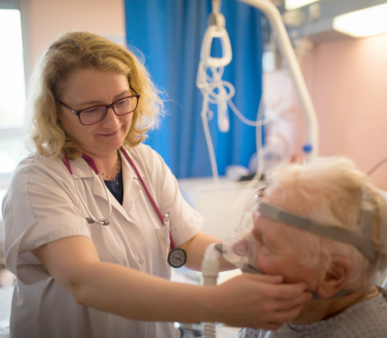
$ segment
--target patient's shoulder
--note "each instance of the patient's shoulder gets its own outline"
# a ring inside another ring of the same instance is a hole
[[[345,311],[334,317],[314,323],[301,325],[296,325],[289,323],[286,324],[276,331],[257,330],[246,328],[241,329],[237,338],[301,338],[305,337],[322,338],[339,338],[356,337],[379,338],[383,338],[387,337],[387,290],[380,288],[380,294],[376,297],[357,304],[349,308]]]
[[[358,303],[345,311],[336,317],[333,318],[333,323],[336,319],[336,324],[338,331],[342,333],[341,335],[337,335],[337,337],[353,337],[382,338],[387,337],[387,294],[386,290],[382,289],[377,297]]]

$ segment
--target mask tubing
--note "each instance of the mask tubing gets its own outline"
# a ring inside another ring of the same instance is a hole
[[[216,285],[216,283],[219,271],[220,266],[219,265],[219,261],[220,255],[219,251],[215,248],[216,243],[211,243],[207,248],[205,253],[205,257],[202,263],[202,267],[203,283],[204,286],[211,285]]]
[[[220,266],[219,261],[220,255],[219,251],[214,246],[218,243],[213,243],[208,246],[204,256],[205,257],[202,263],[202,267],[203,283],[204,286],[216,285]],[[204,333],[204,338],[216,338],[216,332],[215,323],[207,322],[203,323]]]

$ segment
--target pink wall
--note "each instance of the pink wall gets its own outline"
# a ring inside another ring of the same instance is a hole
[[[353,159],[362,171],[367,172],[379,161],[387,156],[387,34],[359,39],[348,39],[316,45],[312,50],[304,64],[305,75],[317,113],[320,127],[320,155],[345,155]],[[372,178],[380,188],[387,190],[387,163],[373,174]]]
[[[116,42],[124,41],[125,32],[123,0],[67,0],[63,1],[59,0],[34,0],[29,2],[29,24],[30,50],[31,64],[34,64],[45,48],[59,35],[67,31],[82,30],[86,30],[110,38]]]

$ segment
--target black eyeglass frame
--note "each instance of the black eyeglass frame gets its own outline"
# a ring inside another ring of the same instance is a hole
[[[139,94],[135,94],[125,97],[121,98],[107,105],[98,105],[79,110],[75,110],[61,101],[60,100],[56,100],[58,103],[78,116],[79,120],[82,125],[91,125],[96,124],[100,122],[106,117],[108,109],[111,107],[116,116],[124,116],[129,114],[133,112],[137,109],[140,96]],[[80,116],[81,113],[85,111],[89,110],[93,108],[100,108],[98,107],[103,107],[105,108],[105,112],[101,119],[98,121],[93,123],[87,124],[82,123]],[[117,114],[114,108],[115,104],[121,101],[132,97],[136,97],[137,99],[136,105],[134,109],[127,113],[120,115]]]

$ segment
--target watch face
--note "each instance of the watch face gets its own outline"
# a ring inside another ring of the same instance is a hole
[[[175,268],[178,268],[184,265],[186,261],[186,253],[183,249],[179,248],[175,248],[169,252],[168,258],[168,262],[170,265],[171,266]]]

